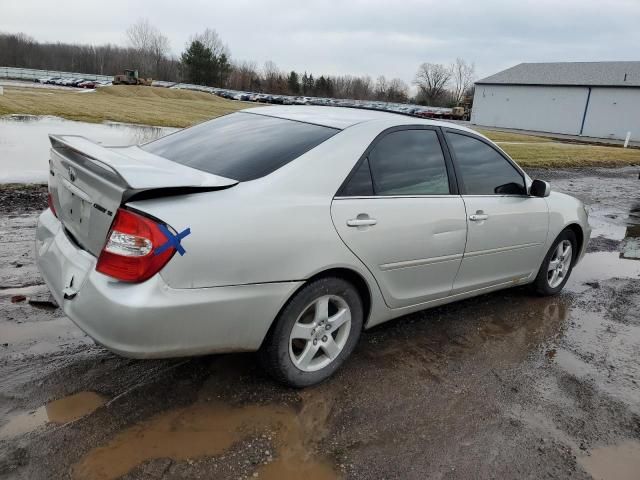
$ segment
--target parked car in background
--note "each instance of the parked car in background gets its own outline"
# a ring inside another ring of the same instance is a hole
[[[80,88],[86,88],[90,89],[95,88],[100,84],[96,81],[92,80],[86,80],[79,82],[76,86]]]

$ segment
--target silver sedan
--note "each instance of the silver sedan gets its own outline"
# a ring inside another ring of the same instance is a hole
[[[120,355],[141,358],[182,356],[235,351],[258,351],[263,364],[276,379],[299,388],[327,379],[351,354],[362,330],[412,312],[512,286],[528,284],[540,295],[558,294],[585,250],[590,234],[586,210],[578,199],[552,191],[546,182],[531,179],[495,144],[472,130],[452,124],[375,111],[328,107],[291,106],[254,108],[214,119],[141,146],[106,148],[76,136],[51,136],[49,208],[40,216],[36,239],[37,265],[64,313],[97,342]]]

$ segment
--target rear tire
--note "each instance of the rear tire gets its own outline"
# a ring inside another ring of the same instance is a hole
[[[300,388],[320,383],[335,373],[353,351],[359,338],[363,322],[363,305],[357,290],[352,284],[342,278],[328,277],[316,280],[306,285],[293,296],[279,314],[263,343],[258,353],[262,366],[275,380],[293,387]]]
[[[538,294],[544,296],[555,295],[561,291],[570,277],[576,258],[578,254],[576,237],[573,231],[565,228],[556,239],[549,250],[543,261],[533,286]]]

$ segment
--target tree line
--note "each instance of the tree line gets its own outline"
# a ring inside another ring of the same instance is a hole
[[[64,43],[42,43],[23,33],[0,33],[0,66],[69,71],[113,76],[126,68],[137,68],[142,76],[161,80],[190,83],[238,90],[282,94],[396,102],[401,103],[409,101],[432,106],[452,106],[460,104],[472,92],[474,77],[474,66],[459,58],[451,65],[424,63],[420,65],[413,82],[418,93],[411,99],[409,84],[398,78],[388,79],[382,75],[373,80],[370,76],[336,75],[315,75],[310,72],[282,71],[271,61],[267,61],[260,69],[254,61],[233,61],[229,48],[212,28],[191,36],[179,58],[172,55],[168,37],[146,19],[141,19],[127,29],[124,36],[125,46],[109,44],[95,46]]]

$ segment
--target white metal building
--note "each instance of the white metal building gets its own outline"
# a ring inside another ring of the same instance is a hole
[[[523,63],[476,82],[474,100],[471,118],[472,123],[483,126],[490,126],[603,138],[625,139],[627,132],[631,132],[631,140],[640,141],[640,61],[624,62],[574,62],[552,63]]]

